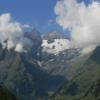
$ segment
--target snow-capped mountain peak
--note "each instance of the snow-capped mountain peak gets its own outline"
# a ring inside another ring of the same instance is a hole
[[[58,54],[58,53],[67,49],[69,49],[69,43],[70,43],[68,39],[54,39],[54,42],[48,43],[48,40],[43,40],[42,45],[44,53],[45,52],[53,54]]]

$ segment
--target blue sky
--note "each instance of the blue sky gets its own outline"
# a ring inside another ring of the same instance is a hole
[[[50,23],[50,20],[55,20],[56,15],[54,13],[54,7],[57,1],[58,0],[0,0],[0,14],[5,13],[9,13],[7,12],[11,13],[11,14],[15,20],[20,21],[22,23],[30,24],[34,27],[38,28],[39,30],[43,32],[52,30],[58,28],[59,30],[59,26],[58,26],[54,23]],[[92,0],[84,0],[87,4],[88,3]],[[82,0],[78,0],[81,1],[82,1]]]

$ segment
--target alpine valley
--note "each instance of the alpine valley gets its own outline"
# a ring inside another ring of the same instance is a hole
[[[70,37],[69,37],[62,33],[56,31],[43,34],[34,29],[33,31],[27,32],[24,33],[24,37],[29,39],[31,41],[31,45],[25,46],[24,47],[26,51],[24,52],[16,52],[14,48],[13,48],[9,50],[7,48],[3,48],[1,43],[0,46],[0,86],[1,84],[0,91],[0,100],[52,100],[100,100],[100,47],[98,47],[92,52],[85,55],[81,55],[80,49],[70,48],[69,50],[69,43]],[[7,42],[6,40],[5,43]]]

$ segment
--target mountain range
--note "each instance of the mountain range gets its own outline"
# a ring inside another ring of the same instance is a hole
[[[7,48],[3,48],[1,44],[0,47],[0,82],[1,86],[3,84],[6,88],[12,92],[14,96],[16,96],[18,100],[99,100],[100,98],[99,94],[100,92],[99,88],[100,86],[100,77],[99,79],[100,71],[100,47],[97,47],[93,52],[83,56],[80,55],[80,49],[70,48],[70,50],[68,46],[69,42],[68,41],[70,38],[65,35],[55,31],[43,35],[39,32],[36,30],[34,30],[29,32],[25,32],[24,36],[30,40],[32,44],[24,47],[24,49],[28,52],[16,52],[13,48],[9,50]]]

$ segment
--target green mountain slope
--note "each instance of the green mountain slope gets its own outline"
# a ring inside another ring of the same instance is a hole
[[[76,64],[74,67],[74,71],[76,67],[77,68],[76,73],[73,75],[75,75],[69,82],[65,82],[61,88],[57,91],[55,95],[50,98],[50,100],[100,100],[100,47],[97,47],[96,49],[88,60],[84,61],[86,62],[84,63],[80,66]]]

